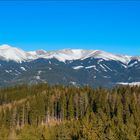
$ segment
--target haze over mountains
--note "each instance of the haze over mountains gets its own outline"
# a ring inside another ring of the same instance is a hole
[[[138,56],[117,55],[102,51],[96,50],[71,49],[66,49],[55,51],[50,51],[40,50],[29,52],[24,51],[24,50],[6,45],[1,45],[0,48],[0,86],[6,86],[20,84],[30,84],[43,83],[47,82],[50,84],[62,84],[67,85],[71,84],[73,85],[82,86],[86,85],[94,87],[101,86],[106,87],[110,87],[114,86],[118,84],[138,84],[140,81],[140,57]]]

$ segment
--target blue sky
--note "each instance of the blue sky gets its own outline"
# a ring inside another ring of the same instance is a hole
[[[140,55],[140,2],[138,1],[87,1],[29,1],[10,1],[0,1],[0,44],[7,44],[27,50],[45,49],[46,50],[56,50],[66,48],[74,48],[93,49],[97,49],[120,54],[136,55]]]

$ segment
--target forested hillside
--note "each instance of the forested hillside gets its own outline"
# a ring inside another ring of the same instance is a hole
[[[46,84],[36,85],[28,86],[24,85],[15,87],[0,89],[0,140],[8,139],[11,140],[19,139],[22,140],[140,140],[140,87],[118,87],[111,89],[101,89],[103,88],[94,89],[87,87],[80,88],[76,87],[68,86],[50,86]]]

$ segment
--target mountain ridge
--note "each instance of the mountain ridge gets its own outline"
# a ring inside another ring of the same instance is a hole
[[[107,87],[112,87],[118,85],[135,85],[140,83],[140,57],[133,56],[119,55],[115,55],[111,53],[106,52],[97,50],[93,50],[71,49],[66,49],[55,51],[51,51],[39,50],[35,51],[27,52],[21,49],[16,48],[6,45],[0,47],[0,87],[7,86],[11,86],[21,84],[31,84],[44,83],[55,84],[68,85],[83,86],[100,87],[98,86]]]
[[[1,57],[6,60],[12,60],[17,62],[34,60],[39,58],[43,58],[47,59],[54,58],[58,59],[60,61],[65,62],[67,60],[74,60],[81,59],[83,60],[90,57],[99,58],[101,58],[107,60],[114,60],[119,61],[126,64],[130,62],[133,58],[137,58],[135,59],[140,60],[140,57],[138,56],[137,56],[119,55],[99,50],[93,50],[75,49],[65,49],[54,51],[37,50],[35,51],[25,51],[19,48],[12,47],[8,45],[0,45],[0,57]]]

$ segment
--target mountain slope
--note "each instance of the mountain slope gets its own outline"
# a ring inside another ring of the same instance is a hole
[[[71,49],[67,49],[56,51],[52,51],[48,52],[43,50],[39,50],[32,52],[27,52],[20,49],[14,48],[7,45],[2,45],[0,48],[0,86],[6,86],[20,84],[30,84],[43,83],[47,82],[51,84],[63,84],[67,85],[71,84],[73,85],[84,86],[86,85],[94,87],[102,86],[106,87],[110,87],[114,86],[119,83],[119,84],[136,82],[140,82],[140,61],[139,57],[126,56],[120,55],[116,55],[102,51],[94,50]]]

